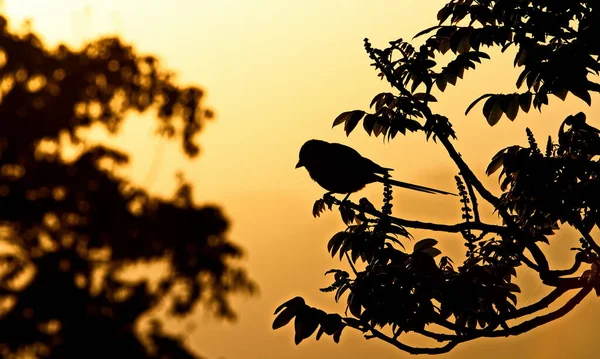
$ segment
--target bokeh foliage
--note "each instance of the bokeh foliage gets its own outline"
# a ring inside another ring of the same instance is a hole
[[[218,206],[198,206],[192,199],[192,185],[183,179],[172,198],[158,198],[116,174],[115,169],[127,163],[129,155],[103,145],[89,145],[81,130],[100,125],[115,134],[127,116],[150,111],[155,111],[160,135],[180,142],[184,154],[192,159],[200,153],[196,137],[213,112],[203,104],[203,89],[176,85],[173,73],[162,68],[155,57],[138,54],[133,47],[114,37],[98,39],[77,50],[61,45],[54,49],[47,48],[32,31],[12,32],[5,17],[0,17],[0,229],[2,246],[0,253],[0,350],[2,357],[26,353],[45,358],[195,358],[182,345],[180,339],[164,334],[159,323],[141,328],[140,319],[163,304],[168,305],[168,315],[181,316],[191,313],[199,303],[219,318],[234,319],[235,315],[228,299],[233,292],[254,292],[255,286],[237,262],[243,250],[227,238],[229,222]],[[164,264],[151,276],[142,276],[134,280],[122,274],[138,265]],[[61,154],[70,141],[85,148],[74,160],[68,160]]]

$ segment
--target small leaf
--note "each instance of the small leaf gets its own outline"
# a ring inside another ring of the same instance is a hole
[[[437,100],[433,95],[426,93],[417,93],[413,95],[414,98],[421,101],[433,102],[437,102]]]
[[[436,83],[437,86],[440,91],[443,92],[446,88],[447,83],[443,76],[441,76],[437,78]]]
[[[417,38],[418,37],[428,33],[441,27],[442,26],[436,25],[438,26],[434,26],[421,31],[414,36],[413,39]],[[439,12],[438,15],[439,17]]]
[[[372,114],[367,114],[364,119],[363,121],[363,125],[365,130],[368,134],[370,137],[374,127],[378,117]]]
[[[429,247],[431,248],[426,248],[419,251],[425,253],[427,254],[434,258],[442,253],[440,250],[434,247]]]
[[[365,114],[365,112],[360,110],[354,110],[356,111],[352,111],[350,116],[346,121],[344,129],[346,133],[347,137],[352,132],[358,123],[362,118]]]
[[[333,258],[343,243],[351,234],[347,232],[343,231],[337,233],[332,237],[328,243],[327,248],[328,246],[328,250]]]
[[[521,291],[519,286],[514,283],[505,283],[498,286],[507,289],[511,292],[515,292],[520,293]]]
[[[416,252],[421,251],[425,249],[433,247],[437,245],[438,241],[432,238],[428,238],[421,240],[416,243],[413,248],[413,252]]]
[[[554,95],[563,101],[565,101],[566,98],[569,91],[565,88],[562,89],[558,91],[552,93],[554,94]]]
[[[274,319],[272,326],[272,329],[275,330],[280,328],[286,325],[290,322],[292,318],[294,318],[296,314],[296,310],[289,307],[285,309]]]
[[[492,160],[488,166],[485,173],[489,176],[495,172],[503,165],[504,151],[505,150],[502,150],[492,158]]]
[[[335,332],[333,336],[334,341],[335,343],[339,343],[341,335],[343,330],[346,326],[344,325],[342,325],[339,330]]]
[[[340,124],[345,122],[351,117],[352,111],[347,111],[349,112],[344,112],[337,116],[333,123],[332,127],[334,127]]]
[[[372,108],[374,104],[375,104],[381,101],[385,97],[385,93],[379,93],[373,98],[370,104],[370,108]]]
[[[297,345],[303,340],[311,336],[317,328],[319,324],[318,318],[317,316],[318,312],[312,308],[307,308],[296,314],[294,325],[295,331],[295,344]]]
[[[522,94],[520,94],[518,98],[521,109],[527,114],[531,106],[532,98],[533,97],[531,92],[526,92]]]
[[[321,325],[323,329],[326,334],[331,335],[335,334],[340,328],[343,325],[341,316],[337,314],[327,314],[324,318],[321,323]]]
[[[405,237],[410,237],[410,235],[408,231],[404,228],[399,226],[392,225],[385,231],[388,233],[393,233],[404,236]]]
[[[443,7],[443,8],[439,10],[437,14],[437,18],[440,24],[444,22],[452,13],[453,6],[450,4],[448,4]]]
[[[492,96],[494,95],[492,94],[484,94],[471,103],[468,107],[465,112],[465,115],[467,115],[474,106],[479,102],[485,98]]]
[[[322,326],[321,326],[318,331],[316,337],[316,342],[317,340],[318,342],[321,337],[323,333],[324,335],[324,330]]]
[[[575,89],[571,89],[571,91],[573,94],[574,95],[582,100],[588,104],[588,106],[591,106],[591,97],[588,91],[583,89],[577,88]]]
[[[335,296],[335,301],[338,302],[339,300],[345,292],[346,291],[349,289],[349,285],[346,283],[344,284],[338,288],[338,289]]]
[[[511,96],[512,98],[506,112],[507,117],[512,121],[516,119],[519,109],[519,102],[517,97],[515,96]]]
[[[353,292],[349,297],[348,302],[349,309],[352,315],[353,315],[357,318],[360,318],[361,313],[362,309],[361,308],[361,304],[357,297]]]
[[[284,308],[295,308],[296,310],[300,307],[305,305],[305,300],[301,297],[297,296],[297,297],[291,299],[281,305],[275,310],[274,314],[276,314]]]
[[[487,121],[490,126],[493,126],[498,123],[498,122],[502,116],[503,112],[501,108],[501,106],[500,101],[495,101],[491,110],[489,114],[486,118]]]

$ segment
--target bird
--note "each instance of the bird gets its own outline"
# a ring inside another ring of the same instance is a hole
[[[356,150],[343,144],[333,143],[315,139],[311,139],[305,142],[302,146],[299,153],[299,160],[295,168],[305,167],[312,179],[330,193],[347,194],[342,203],[353,193],[359,191],[368,184],[376,182],[387,183],[399,187],[432,194],[456,195],[456,194],[432,188],[385,178],[393,169],[380,166],[371,160],[360,155]]]

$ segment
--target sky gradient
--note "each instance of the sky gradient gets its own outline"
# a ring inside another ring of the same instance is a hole
[[[197,202],[220,204],[232,222],[230,237],[246,249],[245,265],[260,287],[260,296],[233,300],[240,319],[234,324],[220,323],[200,313],[170,327],[187,335],[186,343],[206,357],[234,359],[373,358],[386,359],[409,357],[386,344],[362,339],[361,335],[346,330],[337,346],[328,337],[316,342],[312,338],[295,347],[291,326],[272,332],[273,309],[286,300],[300,294],[311,304],[326,310],[336,309],[332,296],[317,291],[329,283],[323,272],[341,265],[327,254],[326,244],[331,235],[345,227],[334,213],[313,220],[311,204],[325,192],[303,170],[294,170],[299,148],[307,139],[316,138],[348,144],[385,167],[393,167],[396,179],[453,191],[456,168],[440,145],[424,141],[422,134],[398,138],[389,144],[367,136],[359,127],[348,139],[341,128],[330,129],[333,119],[344,110],[367,109],[373,96],[391,88],[377,77],[363,48],[363,38],[368,37],[376,47],[394,39],[409,39],[420,30],[435,25],[435,14],[445,1],[379,0],[370,1],[314,0],[296,1],[256,0],[143,0],[4,0],[3,9],[14,27],[31,18],[34,30],[51,46],[63,41],[74,46],[103,34],[117,34],[142,52],[156,54],[165,66],[176,71],[182,84],[198,84],[207,91],[206,103],[216,111],[216,117],[200,134],[201,156],[192,162],[183,158],[177,145],[152,137],[154,125],[150,114],[128,120],[119,136],[110,139],[102,130],[92,130],[89,137],[107,142],[132,153],[132,163],[123,173],[156,195],[170,195],[176,187],[174,172],[181,169],[194,185]],[[438,97],[436,109],[450,118],[459,137],[457,149],[493,193],[499,194],[496,178],[484,178],[484,170],[492,156],[502,147],[526,143],[525,127],[530,127],[540,142],[555,134],[561,121],[568,115],[584,110],[595,126],[599,110],[587,107],[582,101],[568,97],[564,103],[554,97],[541,115],[536,110],[511,122],[504,118],[493,129],[488,126],[478,105],[467,117],[463,112],[471,101],[486,92],[513,92],[516,70],[512,68],[513,53],[502,54],[492,51],[493,59],[466,73],[465,79]],[[599,319],[597,298],[591,295],[567,317],[518,338],[486,340],[465,344],[440,358],[540,358],[557,357],[594,358],[595,319]],[[395,190],[394,215],[414,219],[452,223],[460,220],[460,203],[454,199]],[[578,237],[561,232],[549,259],[561,264]],[[525,286],[521,301],[532,301],[545,293],[531,273],[524,273],[518,280]],[[449,254],[460,256],[464,249],[458,237],[437,236]],[[376,199],[381,197],[381,186],[373,183],[359,194]]]

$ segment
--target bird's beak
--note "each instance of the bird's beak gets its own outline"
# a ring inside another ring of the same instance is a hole
[[[295,167],[296,169],[302,167],[303,167],[303,163],[302,165],[300,161],[299,160]]]

